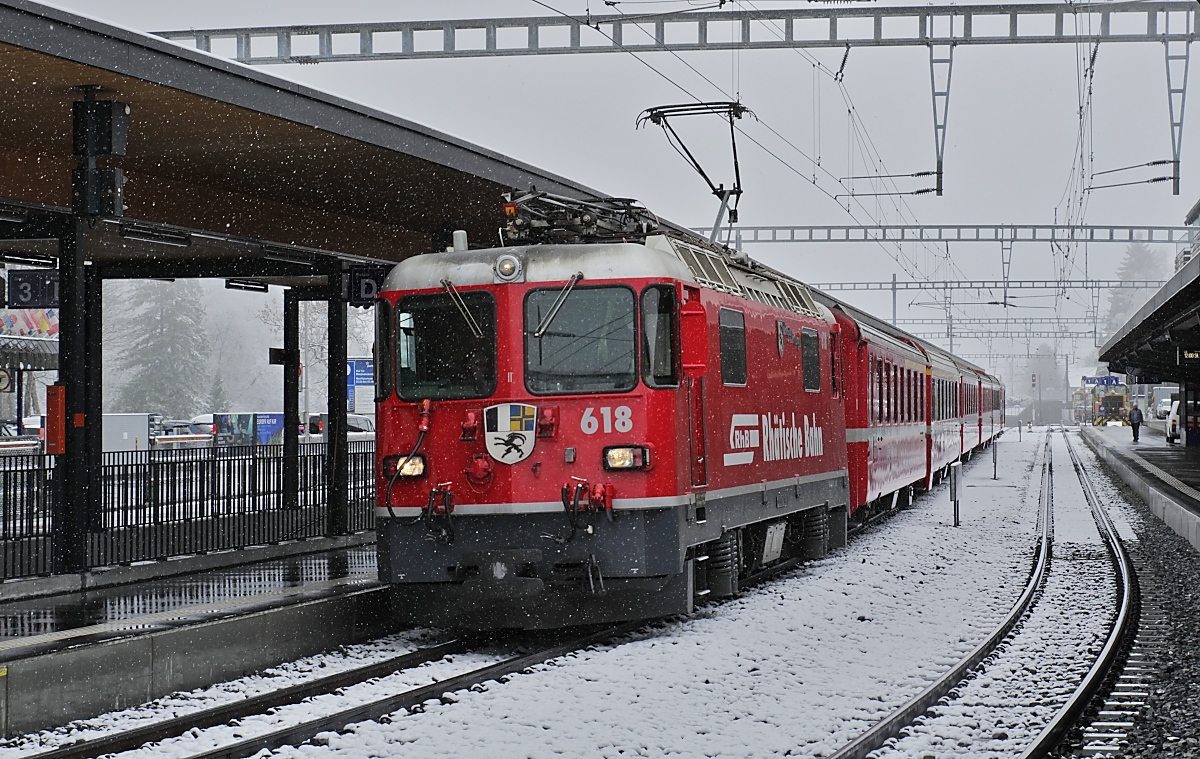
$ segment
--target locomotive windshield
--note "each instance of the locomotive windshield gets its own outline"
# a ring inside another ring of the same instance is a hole
[[[443,400],[489,397],[496,389],[496,305],[492,294],[481,291],[461,292],[462,301],[482,331],[482,337],[476,338],[462,312],[447,294],[409,296],[400,300],[396,310],[397,386],[401,398],[409,402],[424,399]]]
[[[534,333],[561,293],[560,289],[531,290],[525,301],[525,378],[529,392],[541,394],[617,392],[631,390],[637,383],[635,355],[635,298],[631,289],[619,287],[576,288],[571,291],[545,333],[539,338]]]

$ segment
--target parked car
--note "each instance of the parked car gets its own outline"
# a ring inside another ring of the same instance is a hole
[[[1163,398],[1158,401],[1155,414],[1158,419],[1166,419],[1170,413],[1173,401],[1169,398]]]
[[[1166,433],[1166,439],[1169,444],[1179,442],[1181,437],[1180,424],[1180,401],[1173,401],[1171,407],[1168,417]]]

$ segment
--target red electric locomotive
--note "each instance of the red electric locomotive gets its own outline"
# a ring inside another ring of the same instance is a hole
[[[843,543],[858,507],[930,478],[925,405],[930,371],[924,348],[820,304],[806,286],[732,251],[677,230],[659,231],[656,219],[629,201],[582,203],[531,192],[505,207],[512,247],[421,255],[398,264],[386,280],[377,305],[377,521],[380,579],[394,586],[399,615],[413,623],[466,627],[540,628],[687,613],[698,598],[733,595],[748,577],[818,556]],[[859,451],[886,417],[891,445]],[[890,383],[871,390],[872,372],[886,372]]]

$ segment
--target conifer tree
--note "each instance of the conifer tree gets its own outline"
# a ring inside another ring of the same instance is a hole
[[[1171,260],[1165,252],[1139,240],[1129,244],[1117,273],[1117,279],[1122,281],[1167,279],[1171,274]],[[1109,292],[1109,303],[1105,323],[1108,335],[1114,334],[1128,321],[1153,293],[1153,290],[1127,289],[1114,289]]]
[[[116,392],[112,406],[116,410],[130,412],[159,412],[169,417],[187,418],[205,410],[214,390],[208,363],[210,348],[203,324],[205,312],[200,286],[195,281],[181,280],[176,282],[138,281],[121,290],[120,295],[106,308],[107,328],[119,338],[108,343],[117,350],[105,358],[125,380]]]

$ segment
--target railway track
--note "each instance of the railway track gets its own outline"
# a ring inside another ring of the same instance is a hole
[[[262,750],[300,744],[323,732],[340,730],[353,723],[379,719],[397,710],[414,707],[428,700],[512,674],[557,657],[610,640],[645,626],[646,622],[632,622],[563,638],[559,637],[530,651],[522,651],[481,667],[418,687],[404,690],[317,717],[198,752],[176,754],[191,759],[208,759],[249,757]],[[231,723],[310,698],[327,694],[374,679],[384,677],[471,650],[473,641],[457,639],[319,679],[127,730],[77,742],[31,756],[35,759],[83,759],[126,751],[178,737],[190,731]]]
[[[1054,542],[1054,468],[1051,433],[1047,436],[1042,458],[1039,509],[1040,536],[1034,565],[1025,588],[1004,619],[987,638],[940,678],[889,715],[833,754],[831,759],[864,759],[906,734],[933,707],[973,678],[1001,649],[1012,646],[1023,633],[1022,627],[1042,598],[1053,566]],[[1074,690],[1021,753],[1022,759],[1037,759],[1048,756],[1068,735],[1105,683],[1137,625],[1137,585],[1136,572],[1105,509],[1098,499],[1064,429],[1063,439],[1093,518],[1111,560],[1119,594],[1119,603],[1112,615],[1112,622],[1099,653]]]
[[[192,759],[251,756],[265,749],[302,744],[325,732],[340,731],[355,723],[381,719],[397,710],[418,708],[423,702],[502,677],[583,648],[605,642],[645,626],[646,622],[635,622],[552,641],[471,670],[418,687],[402,689],[388,695],[308,719],[192,753],[177,752]],[[991,635],[941,678],[832,756],[839,758],[866,757],[888,745],[940,701],[967,682],[1021,632],[1022,624],[1041,600],[1054,562],[1054,465],[1050,434],[1042,450],[1039,501],[1040,534],[1032,572],[1020,597]],[[272,709],[471,650],[473,641],[454,640],[361,668],[127,731],[71,744],[36,756],[40,759],[98,756],[175,738],[194,729],[230,724]],[[1130,684],[1110,673],[1137,621],[1137,577],[1112,524],[1090,484],[1079,460],[1064,434],[1065,443],[1099,534],[1112,558],[1121,603],[1099,654],[1075,689],[1021,755],[1031,758],[1047,756],[1068,734],[1108,679],[1118,695]],[[1113,707],[1100,712],[1096,728],[1117,727],[1111,723],[1128,716]],[[1130,665],[1138,669],[1139,658],[1130,656]]]

